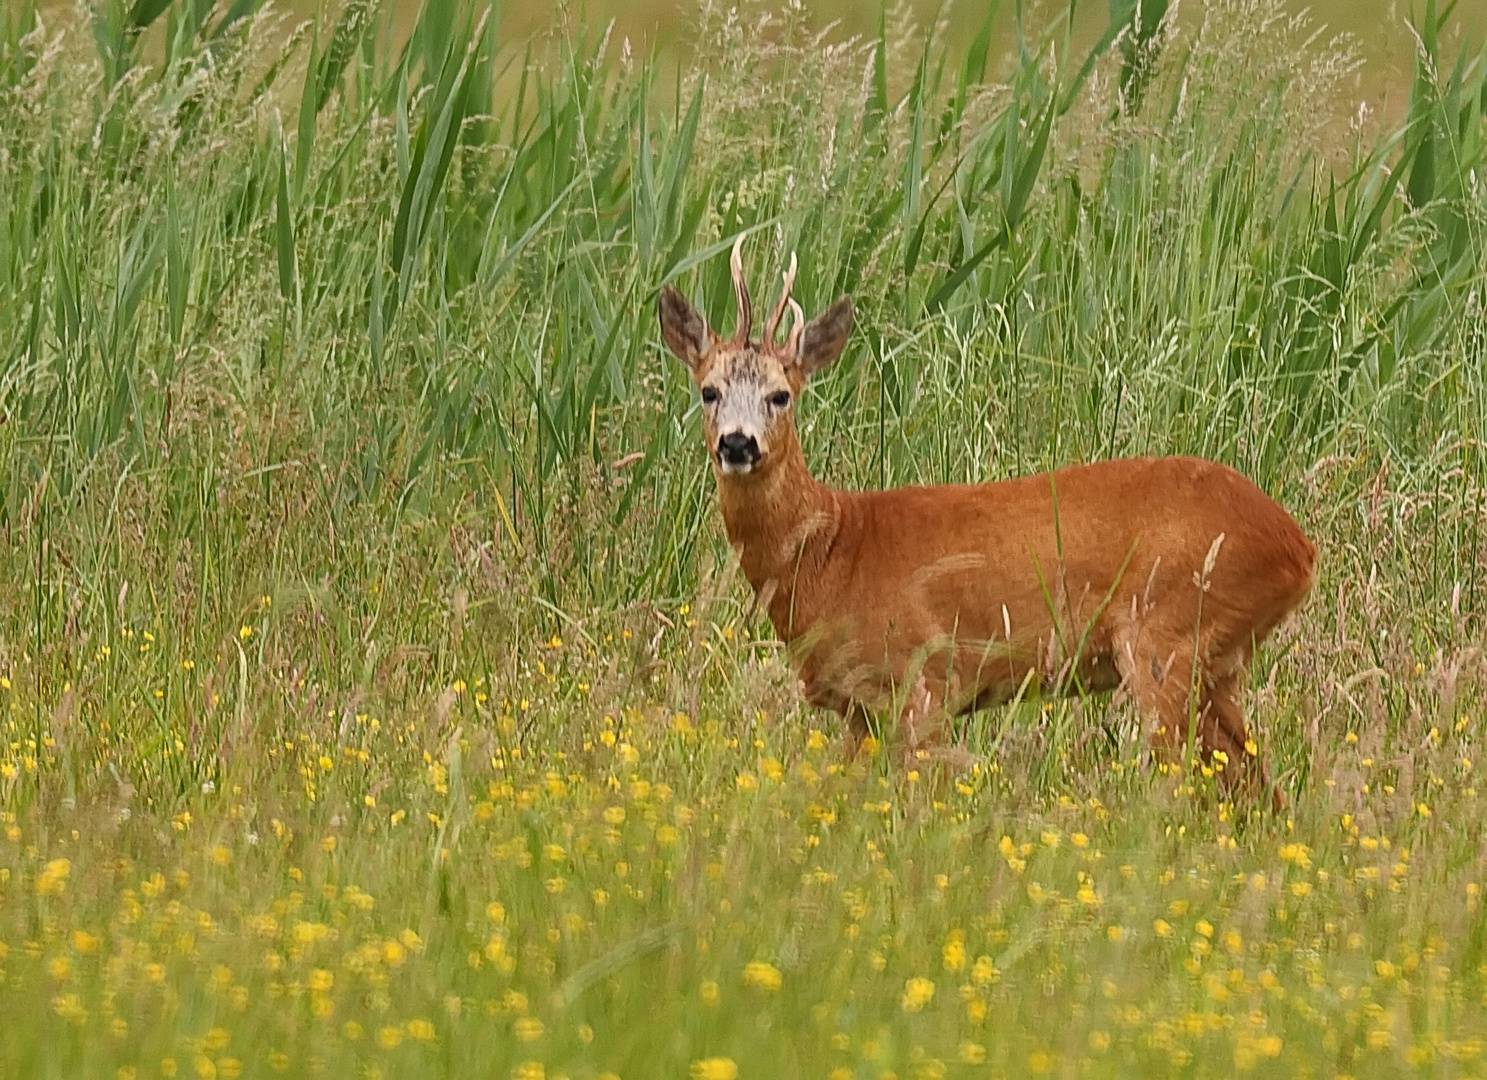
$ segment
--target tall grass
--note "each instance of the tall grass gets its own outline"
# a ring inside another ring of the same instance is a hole
[[[94,42],[8,15],[4,406],[14,442],[1,513],[16,522],[43,474],[55,513],[69,518],[105,457],[143,476],[218,437],[239,445],[257,468],[336,467],[318,482],[264,472],[263,490],[318,488],[322,515],[344,504],[400,515],[457,486],[528,555],[550,601],[577,609],[689,592],[708,513],[698,470],[658,468],[689,444],[682,382],[657,357],[645,309],[661,283],[682,277],[722,320],[728,297],[718,246],[740,230],[762,229],[751,266],[762,277],[792,248],[806,253],[801,296],[812,305],[842,291],[857,294],[865,327],[841,371],[817,390],[808,449],[837,480],[859,484],[991,475],[1135,450],[1200,452],[1234,461],[1286,495],[1304,468],[1366,440],[1410,459],[1463,436],[1477,417],[1482,71],[1469,54],[1440,71],[1430,11],[1406,126],[1370,141],[1360,134],[1344,163],[1315,147],[1347,60],[1301,47],[1302,30],[1247,4],[1217,5],[1158,62],[1160,11],[1128,5],[1087,60],[1062,37],[1021,31],[1004,78],[988,83],[992,17],[962,56],[936,39],[835,43],[816,39],[798,12],[759,29],[737,15],[708,15],[669,87],[600,30],[581,27],[530,45],[502,43],[496,20],[445,5],[429,7],[404,46],[389,51],[385,18],[356,3],[323,29],[298,28],[281,51],[281,22],[154,3],[93,13]],[[597,497],[604,527],[564,529],[565,507]],[[632,450],[647,457],[619,477],[608,466]],[[160,62],[140,60],[151,33],[165,44]]]
[[[753,1075],[944,1075],[945,1068],[1227,1075],[1231,1066],[1469,1075],[1483,936],[1472,749],[1479,737],[1487,323],[1487,58],[1474,46],[1443,56],[1443,19],[1427,1],[1407,114],[1396,128],[1346,123],[1351,53],[1265,0],[1221,0],[1181,25],[1153,0],[1111,0],[1109,30],[1084,52],[1067,10],[1003,33],[994,4],[968,42],[886,15],[876,39],[841,41],[798,8],[700,6],[690,37],[643,55],[603,27],[573,20],[532,41],[507,41],[495,13],[459,0],[429,0],[403,40],[387,7],[359,0],[304,26],[239,2],[104,0],[66,16],[11,3],[0,20],[0,750],[0,988],[9,1020],[0,1071],[346,1070],[537,1075],[728,1075],[725,1056]],[[1127,712],[1098,702],[1036,703],[972,718],[962,735],[988,766],[955,780],[831,760],[751,608],[715,519],[691,389],[655,334],[654,296],[674,280],[723,328],[733,308],[724,252],[739,232],[758,289],[798,250],[797,295],[808,312],[850,292],[860,319],[846,356],[805,395],[801,436],[818,475],[854,487],[985,479],[1129,453],[1198,453],[1236,464],[1295,512],[1324,552],[1316,598],[1257,665],[1250,700],[1267,754],[1297,803],[1293,821],[1237,823],[1144,770]]]

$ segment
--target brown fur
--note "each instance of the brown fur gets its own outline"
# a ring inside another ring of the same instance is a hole
[[[1313,584],[1317,549],[1284,510],[1238,471],[1190,456],[1113,460],[997,483],[852,492],[833,489],[811,477],[798,441],[791,408],[769,418],[757,463],[745,474],[725,472],[712,455],[726,530],[748,580],[791,654],[809,702],[846,715],[854,747],[866,735],[866,711],[897,705],[900,734],[911,751],[936,746],[944,714],[1008,700],[1029,681],[1063,692],[1124,689],[1151,719],[1153,750],[1173,756],[1186,742],[1191,718],[1206,756],[1222,750],[1229,765],[1219,773],[1229,787],[1269,788],[1263,767],[1253,753],[1237,696],[1251,652],[1304,597]],[[840,301],[783,346],[717,338],[673,289],[661,297],[663,332],[669,345],[679,336],[667,323],[691,315],[691,348],[676,349],[699,385],[728,388],[736,370],[752,393],[783,384],[798,393],[809,372],[837,358],[850,327],[850,305]],[[708,447],[717,447],[720,434],[705,411]]]

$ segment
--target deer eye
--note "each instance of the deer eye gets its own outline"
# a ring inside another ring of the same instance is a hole
[[[781,390],[776,392],[769,397],[769,403],[776,408],[782,409],[786,407],[790,404],[791,396],[789,392]]]
[[[719,399],[719,394],[718,389],[708,386],[701,389],[701,399],[704,404],[715,404]]]

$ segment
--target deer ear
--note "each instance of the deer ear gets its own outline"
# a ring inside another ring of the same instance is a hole
[[[805,326],[801,335],[795,362],[807,378],[834,362],[844,349],[852,326],[853,314],[850,298],[843,296]]]
[[[669,285],[661,289],[658,301],[658,313],[663,340],[670,351],[687,366],[695,371],[702,357],[706,355],[713,343],[713,335],[701,314],[697,312],[677,289]]]

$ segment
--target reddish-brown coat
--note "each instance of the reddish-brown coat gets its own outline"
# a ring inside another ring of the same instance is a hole
[[[934,747],[944,714],[1009,699],[1034,680],[1046,691],[1124,690],[1152,718],[1154,748],[1170,755],[1183,745],[1193,722],[1205,753],[1223,752],[1229,785],[1268,786],[1237,703],[1241,676],[1254,648],[1302,601],[1314,582],[1317,550],[1286,511],[1242,475],[1227,466],[1190,456],[1106,461],[995,483],[849,492],[822,485],[808,471],[789,411],[760,422],[760,459],[740,475],[713,458],[724,522],[744,572],[790,651],[809,701],[847,716],[854,744],[866,734],[866,711],[894,707],[908,749]],[[840,303],[786,345],[719,340],[699,320],[679,352],[699,386],[727,385],[730,369],[746,370],[749,387],[799,389],[810,371],[836,358],[851,322]],[[694,314],[677,293],[662,297],[663,330]],[[711,413],[706,425],[710,449],[719,443]],[[838,340],[820,342],[825,323]]]

